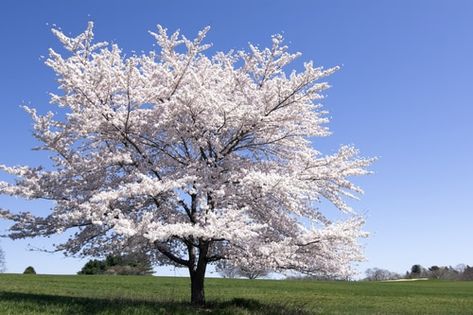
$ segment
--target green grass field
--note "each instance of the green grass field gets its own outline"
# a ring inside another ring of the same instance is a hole
[[[401,282],[338,282],[306,281],[206,279],[206,296],[209,303],[207,307],[202,309],[194,309],[187,304],[190,294],[188,278],[180,278],[144,276],[76,276],[18,275],[2,274],[0,278],[0,314],[192,314],[196,313],[201,314],[473,314],[473,282],[431,281]]]

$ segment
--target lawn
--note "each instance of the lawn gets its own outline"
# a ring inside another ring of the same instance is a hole
[[[340,282],[280,280],[250,280],[206,279],[206,295],[209,305],[203,309],[194,309],[187,304],[190,292],[188,278],[180,278],[144,276],[66,276],[40,275],[22,275],[2,274],[0,278],[0,314],[189,314],[193,313],[206,314],[473,314],[473,282],[433,281],[399,282]]]

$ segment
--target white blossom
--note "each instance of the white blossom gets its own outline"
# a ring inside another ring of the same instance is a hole
[[[363,221],[346,202],[346,197],[354,197],[363,191],[348,178],[368,174],[366,168],[373,160],[360,158],[355,148],[343,145],[336,154],[325,156],[313,148],[311,138],[329,136],[326,113],[319,103],[328,84],[320,81],[338,69],[317,67],[308,61],[300,73],[287,68],[301,53],[289,53],[280,35],[273,36],[271,48],[261,49],[251,44],[248,51],[218,53],[210,57],[205,52],[209,45],[203,43],[208,27],[200,32],[195,40],[190,40],[176,32],[171,35],[162,27],[151,33],[160,48],[157,52],[128,56],[116,45],[93,42],[93,26],[90,22],[85,32],[76,37],[70,37],[55,28],[53,32],[68,52],[64,55],[51,49],[46,64],[56,73],[60,92],[51,96],[51,102],[60,114],[39,115],[35,109],[24,108],[33,118],[35,136],[41,144],[40,149],[50,152],[54,165],[52,170],[24,166],[12,167],[0,165],[0,170],[17,177],[15,184],[0,181],[0,193],[32,199],[54,200],[52,212],[46,218],[1,209],[0,215],[15,222],[9,234],[14,238],[48,235],[68,230],[72,232],[71,238],[56,248],[69,254],[98,255],[134,246],[146,249],[158,262],[187,266],[192,272],[198,269],[200,263],[210,263],[225,259],[244,266],[256,265],[275,271],[295,270],[315,274],[349,274],[351,262],[363,259],[358,239],[367,235],[362,230]],[[347,221],[332,222],[323,215],[317,205],[324,198],[346,214]]]

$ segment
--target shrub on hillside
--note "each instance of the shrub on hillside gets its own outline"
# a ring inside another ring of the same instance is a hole
[[[81,271],[77,274],[84,275],[102,274],[115,275],[148,275],[153,273],[152,265],[148,257],[144,255],[134,254],[128,254],[130,255],[116,256],[107,256],[105,260],[91,260],[85,264]]]
[[[85,275],[102,274],[104,273],[106,269],[106,265],[104,261],[102,261],[94,259],[87,262],[83,267],[78,273],[79,274]]]
[[[23,274],[36,274],[36,273],[35,269],[31,266],[29,266],[24,270]]]

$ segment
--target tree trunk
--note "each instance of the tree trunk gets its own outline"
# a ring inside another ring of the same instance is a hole
[[[195,268],[193,262],[189,267],[190,274],[191,280],[191,304],[198,306],[202,306],[205,304],[204,283],[205,275],[207,264],[207,256],[209,245],[209,243],[204,241],[200,241],[199,248],[199,256]],[[194,262],[195,255],[191,249],[190,251],[191,256],[190,261]]]
[[[199,306],[203,306],[205,303],[204,284],[205,272],[205,268],[204,270],[190,271],[191,281],[191,303],[194,305]]]

